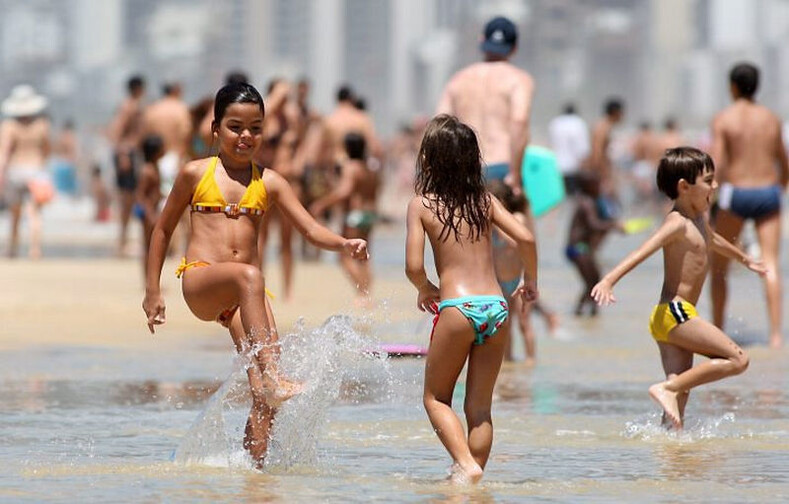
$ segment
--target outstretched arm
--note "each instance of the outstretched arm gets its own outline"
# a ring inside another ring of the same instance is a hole
[[[274,201],[285,215],[296,227],[303,236],[312,244],[323,249],[337,251],[344,250],[355,259],[366,260],[368,257],[366,241],[361,239],[347,239],[333,232],[315,220],[299,201],[290,185],[283,177],[272,170],[266,170],[264,176],[268,194],[273,197]]]
[[[409,204],[407,214],[406,263],[405,274],[418,291],[417,305],[420,310],[435,313],[435,307],[440,298],[438,288],[428,279],[424,265],[425,230],[421,218],[424,209],[422,196],[415,196]]]
[[[492,221],[500,230],[514,240],[524,266],[523,280],[524,284],[522,292],[526,301],[534,301],[538,298],[537,279],[537,257],[536,242],[533,235],[516,217],[506,210],[500,201],[491,195]]]
[[[659,249],[665,246],[681,236],[685,230],[685,223],[684,218],[672,212],[667,217],[659,229],[636,250],[631,253],[612,270],[592,289],[591,295],[599,305],[607,305],[616,301],[613,292],[613,286],[625,275]]]
[[[744,253],[720,235],[716,233],[707,225],[707,231],[712,235],[711,246],[713,251],[730,259],[737,260],[750,270],[762,275],[766,274],[767,270],[761,260],[757,260]]]

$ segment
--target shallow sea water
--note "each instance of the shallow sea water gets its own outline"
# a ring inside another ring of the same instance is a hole
[[[538,319],[538,364],[532,369],[515,362],[503,365],[492,410],[496,440],[483,482],[475,487],[453,487],[444,480],[450,460],[430,426],[421,404],[422,359],[376,359],[365,352],[391,334],[413,333],[412,343],[427,343],[429,319],[410,326],[393,313],[387,324],[371,328],[366,322],[336,316],[321,327],[294,327],[284,339],[283,365],[293,376],[307,381],[307,392],[283,406],[274,434],[268,463],[263,471],[254,471],[240,446],[248,405],[241,363],[225,350],[196,347],[158,353],[99,347],[67,347],[0,352],[0,501],[5,502],[573,502],[789,502],[789,401],[786,366],[788,351],[749,345],[763,340],[764,308],[759,280],[739,271],[733,274],[738,302],[732,306],[729,331],[750,352],[751,366],[743,375],[698,388],[691,394],[684,433],[668,432],[661,428],[659,411],[647,394],[647,387],[662,377],[657,350],[646,332],[646,318],[659,288],[660,258],[653,258],[618,285],[619,303],[596,319],[577,319],[565,313],[579,287],[573,272],[567,270],[559,254],[542,254],[543,298],[563,315],[562,328],[551,338]],[[606,269],[633,247],[637,238],[617,240],[603,258]],[[462,410],[463,379],[456,389],[455,410]],[[709,313],[706,293],[699,313]],[[107,330],[99,320],[94,329]]]

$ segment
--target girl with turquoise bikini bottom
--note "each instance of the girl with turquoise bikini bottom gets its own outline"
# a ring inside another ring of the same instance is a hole
[[[494,226],[513,239],[524,266],[523,283],[513,293],[528,303],[537,299],[537,257],[533,235],[485,189],[478,143],[473,131],[454,117],[440,114],[427,127],[417,159],[416,195],[409,204],[407,216],[406,274],[418,290],[418,308],[436,315],[426,362],[423,402],[433,428],[452,458],[451,477],[453,482],[475,483],[482,477],[492,444],[491,402],[493,390],[501,364],[506,342],[497,332],[507,324],[508,306],[497,281],[493,264],[492,233]],[[466,435],[459,419],[452,409],[452,398],[455,384],[467,360],[468,366],[464,409],[468,431]],[[428,280],[424,264],[425,235],[430,240],[440,286]]]

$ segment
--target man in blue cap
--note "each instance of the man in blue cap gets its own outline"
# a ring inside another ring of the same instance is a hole
[[[445,86],[436,112],[451,114],[468,124],[477,132],[478,138],[488,180],[503,180],[518,193],[522,192],[521,166],[525,149],[530,139],[529,121],[534,90],[534,83],[531,75],[508,62],[517,48],[517,28],[508,18],[496,17],[488,22],[484,30],[480,48],[484,55],[484,61],[474,63],[457,72]]]

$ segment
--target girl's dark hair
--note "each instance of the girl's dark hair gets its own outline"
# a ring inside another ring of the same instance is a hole
[[[714,163],[709,155],[698,149],[691,147],[679,147],[666,150],[658,166],[656,178],[658,188],[672,200],[678,197],[677,183],[682,179],[686,180],[689,184],[695,184],[698,175],[710,171],[714,172]]]
[[[430,207],[443,227],[438,239],[447,240],[452,232],[459,240],[461,223],[466,222],[469,227],[469,239],[478,240],[483,232],[487,231],[489,223],[490,198],[486,190],[482,172],[481,157],[476,135],[472,129],[453,116],[443,114],[437,116],[430,121],[424,134],[417,160],[417,170],[415,184],[416,193],[428,199]]]
[[[264,103],[262,97],[255,87],[247,83],[231,83],[222,87],[217,93],[214,102],[214,124],[219,124],[224,116],[227,108],[231,105],[237,103],[250,103],[258,105],[263,115],[265,115]]]

